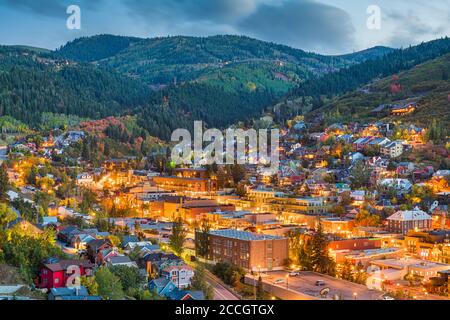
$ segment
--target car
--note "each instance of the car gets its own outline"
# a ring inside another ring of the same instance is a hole
[[[383,296],[383,300],[395,300],[393,297],[387,296]]]
[[[292,271],[294,272],[290,272],[289,275],[291,277],[295,277],[300,276],[300,273],[298,272]]]
[[[280,284],[285,282],[285,279],[280,278],[280,279],[275,280],[274,283],[275,284]]]
[[[325,286],[325,282],[322,280],[317,280],[315,283],[316,286]]]

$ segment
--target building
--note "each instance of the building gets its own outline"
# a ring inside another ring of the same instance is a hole
[[[327,212],[328,210],[327,202],[326,202],[325,198],[321,197],[306,197],[304,198],[299,198],[295,199],[296,201],[296,206],[297,206],[296,210],[309,214],[323,214]]]
[[[355,221],[353,219],[345,218],[323,218],[325,219],[321,219],[322,225],[324,229],[325,232],[330,233],[347,233],[352,231],[355,225]]]
[[[178,289],[184,289],[190,287],[192,279],[194,275],[194,271],[193,268],[187,265],[170,265],[166,267],[161,271],[161,276],[171,281],[175,284]]]
[[[38,287],[43,289],[44,288],[50,289],[53,288],[62,288],[67,287],[68,284],[72,284],[69,278],[75,274],[79,274],[81,276],[91,276],[93,269],[93,265],[90,261],[86,260],[65,260],[51,259],[42,266],[39,276],[39,282]]]
[[[171,176],[169,177],[160,176],[158,177],[153,177],[153,181],[154,181],[158,188],[161,188],[165,190],[171,190],[181,192],[202,193],[206,193],[213,192],[217,191],[217,181],[203,178],[192,178]]]
[[[393,141],[382,146],[380,150],[381,154],[388,157],[392,158],[396,158],[402,155],[404,150],[403,144],[402,141]]]
[[[211,179],[207,177],[207,170],[202,168],[197,169],[195,168],[181,168],[175,170],[175,176],[163,176],[153,177],[153,181],[154,181],[158,188],[162,188],[165,190],[171,190],[180,192],[203,193],[217,192],[217,179]]]
[[[259,187],[260,188],[254,189],[249,189],[247,192],[247,197],[249,200],[254,202],[258,204],[265,203],[266,203],[276,198],[282,198],[284,197],[284,193],[271,189]]]
[[[450,270],[450,265],[446,264],[422,260],[407,258],[401,259],[389,259],[375,260],[371,262],[371,264],[377,266],[382,270],[391,269],[404,271],[404,275],[409,274],[416,275],[425,279],[437,276],[439,271]]]
[[[394,189],[397,193],[398,194],[402,194],[409,193],[412,189],[413,186],[411,182],[407,179],[402,179],[388,178],[383,180],[379,183],[381,187],[388,189],[390,188]]]
[[[348,239],[342,238],[338,238],[336,239],[332,239],[329,243],[328,248],[333,251],[344,250],[362,250],[377,249],[381,248],[382,244],[382,240],[378,238],[352,238]]]
[[[225,262],[230,263],[248,270],[259,270],[263,271],[280,270],[283,268],[285,261],[288,257],[288,238],[248,232],[230,229],[218,230],[210,231],[208,236],[209,250],[207,257],[208,260],[216,262]],[[200,237],[196,232],[196,241]]]
[[[209,200],[198,200],[192,201],[186,203],[182,205],[179,211],[180,216],[186,221],[192,221],[199,220],[208,213],[212,212],[229,211],[234,211],[236,207],[232,204],[220,204],[215,201]]]
[[[427,230],[432,228],[432,217],[423,211],[418,208],[413,209],[415,210],[405,211],[399,211],[387,218],[388,222],[388,228],[389,232],[397,233],[405,235],[411,230]]]
[[[395,116],[403,116],[412,113],[416,110],[417,106],[417,104],[415,103],[408,103],[398,106],[394,106],[391,110],[391,114]]]

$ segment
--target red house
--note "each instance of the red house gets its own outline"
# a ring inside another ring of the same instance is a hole
[[[66,287],[68,282],[69,278],[77,273],[77,268],[79,268],[79,276],[88,276],[93,275],[93,265],[90,261],[86,260],[63,260],[57,261],[50,263],[46,263],[42,266],[39,277],[39,281],[38,288],[45,288],[49,289],[54,288],[59,288]]]

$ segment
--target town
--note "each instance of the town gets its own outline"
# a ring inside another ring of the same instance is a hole
[[[423,128],[402,122],[402,114],[414,112],[416,103],[403,106],[380,106],[375,112],[391,107],[392,121],[335,123],[323,128],[299,115],[280,129],[280,169],[274,172],[262,164],[233,165],[177,166],[170,160],[170,146],[162,144],[148,157],[111,158],[100,162],[92,160],[89,132],[76,128],[59,128],[18,138],[3,149],[0,173],[0,295],[1,299],[106,300],[136,299],[141,300],[435,300],[449,300],[450,250],[449,196],[450,192],[449,148],[432,142],[439,138],[434,127]]]

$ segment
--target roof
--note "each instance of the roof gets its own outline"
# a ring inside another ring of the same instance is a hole
[[[78,295],[81,296],[85,296],[89,295],[87,290],[84,286],[80,286],[78,289],[74,288],[66,288],[68,287],[60,288],[54,288],[50,289],[50,293],[54,296],[74,296]]]
[[[157,288],[162,288],[166,287],[166,286],[170,281],[170,280],[164,277],[160,277],[160,278],[153,279],[150,283],[150,286],[153,286]]]
[[[414,210],[410,211],[399,211],[388,217],[388,220],[397,221],[413,221],[430,220],[433,218],[425,212],[416,208]]]
[[[263,234],[251,233],[252,232],[241,231],[233,229],[226,229],[224,230],[215,230],[208,232],[212,235],[241,240],[248,241],[269,240],[274,240],[283,239],[282,237]]]
[[[110,263],[113,264],[117,264],[132,263],[133,261],[127,256],[114,256],[110,258],[109,259]]]
[[[86,260],[62,260],[57,262],[44,264],[44,266],[54,272],[67,270],[68,267],[73,265],[77,266],[81,266],[85,268],[91,268],[94,266],[93,265],[90,261]]]

